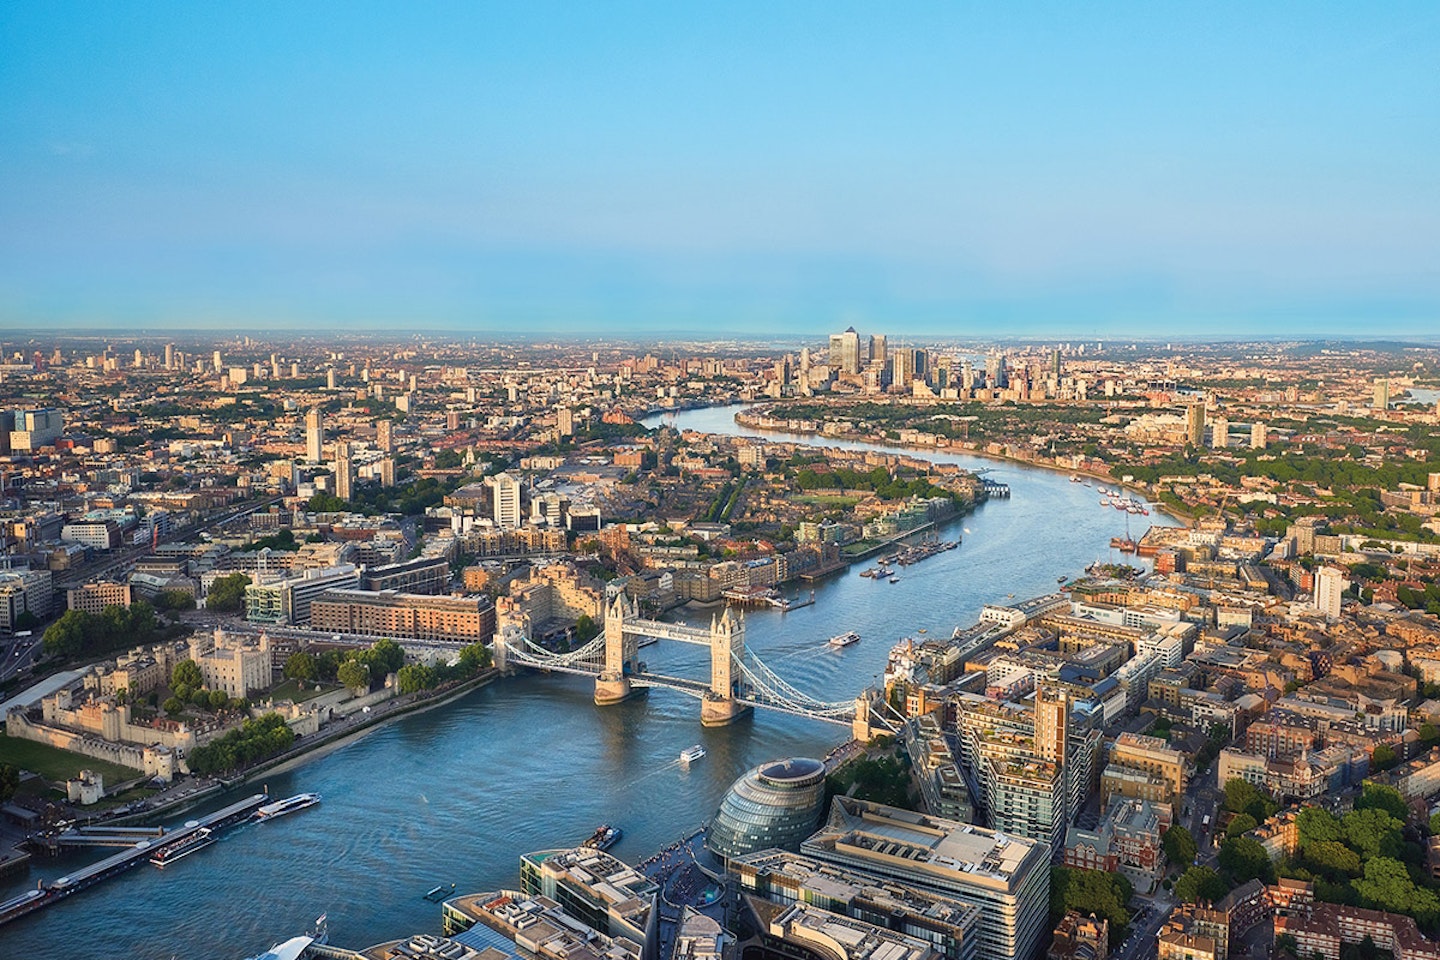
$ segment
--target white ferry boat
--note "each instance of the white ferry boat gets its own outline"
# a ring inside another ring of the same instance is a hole
[[[683,750],[679,756],[680,761],[687,764],[704,757],[707,753],[702,746],[697,744]]]
[[[149,859],[151,864],[162,868],[216,842],[213,832],[210,828],[201,828],[181,839],[160,847]]]
[[[844,647],[858,642],[861,638],[858,633],[851,631],[830,638],[828,642],[831,646],[838,647]]]
[[[320,802],[321,796],[317,793],[304,793],[262,806],[255,812],[255,818],[262,821],[276,818],[316,804]]]

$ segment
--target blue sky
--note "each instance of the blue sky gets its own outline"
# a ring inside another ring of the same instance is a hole
[[[896,332],[1116,335],[1142,332],[1435,334],[1440,316],[1440,6],[1417,4],[604,3],[45,3],[0,4],[0,325],[439,328],[565,331],[886,329]]]

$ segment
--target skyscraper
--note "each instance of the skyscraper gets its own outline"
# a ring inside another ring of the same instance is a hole
[[[1390,401],[1390,392],[1388,379],[1381,378],[1374,381],[1373,408],[1377,410],[1383,411],[1388,409]]]
[[[1036,691],[1034,703],[1035,733],[1034,739],[1037,756],[1063,767],[1067,751],[1069,700],[1067,692],[1062,688],[1053,688],[1041,686]]]
[[[1340,617],[1343,593],[1349,585],[1342,570],[1328,565],[1317,568],[1314,575],[1313,606],[1324,614],[1327,619],[1334,620]]]
[[[388,420],[379,420],[376,425],[376,443],[379,450],[386,453],[392,452],[394,448],[392,431],[393,427],[392,422]]]
[[[829,342],[829,365],[834,369],[844,373],[853,374],[859,372],[861,364],[860,339],[859,335],[852,326],[841,333],[831,335]]]
[[[1204,402],[1193,402],[1186,407],[1186,440],[1192,446],[1198,448],[1203,446],[1206,421]]]
[[[319,408],[315,406],[306,415],[307,460],[312,463],[320,463],[323,458],[323,449],[325,437],[322,414]]]
[[[891,365],[891,384],[903,391],[910,391],[911,383],[915,377],[914,362],[914,353],[910,350],[902,348],[891,353],[890,357]]]
[[[870,336],[869,345],[869,361],[873,363],[879,363],[883,365],[888,359],[886,336],[882,334]]]
[[[487,478],[485,482],[490,487],[492,496],[492,517],[496,525],[503,528],[514,528],[519,526],[521,521],[521,486],[519,480],[512,476],[507,472],[503,472],[493,477]]]
[[[334,446],[335,450],[334,470],[335,478],[335,494],[339,499],[347,501],[352,498],[353,470],[348,442],[342,441],[337,441]]]

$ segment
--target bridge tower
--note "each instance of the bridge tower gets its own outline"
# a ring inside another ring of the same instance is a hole
[[[711,632],[711,680],[710,689],[702,700],[701,720],[703,726],[721,726],[729,724],[752,711],[752,706],[736,701],[736,696],[742,694],[742,683],[735,661],[745,656],[745,628],[743,614],[737,614],[728,606],[718,620],[712,619]]]
[[[626,621],[637,615],[633,605],[622,591],[614,599],[606,609],[604,621],[605,656],[604,668],[596,680],[594,700],[597,705],[610,705],[629,699],[641,691],[631,685],[630,676],[638,671],[637,655],[638,647],[636,634],[626,630]]]
[[[886,732],[885,728],[876,726],[871,720],[883,703],[883,693],[875,687],[869,687],[858,695],[855,700],[855,711],[852,723],[852,737],[856,742],[865,743]]]

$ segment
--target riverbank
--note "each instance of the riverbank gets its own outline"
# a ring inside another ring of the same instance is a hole
[[[139,821],[151,822],[176,814],[256,780],[260,777],[283,774],[329,754],[403,717],[426,712],[445,705],[487,685],[500,676],[500,671],[491,668],[451,689],[438,691],[408,702],[389,701],[397,706],[338,729],[314,734],[301,745],[245,771],[234,778],[218,781],[196,792],[139,812],[102,821],[118,825]]]
[[[747,412],[783,401],[771,401],[746,404],[727,404],[712,409],[738,406],[743,408],[733,416],[735,422],[746,429],[765,434],[803,436],[880,446],[964,456],[1031,467],[1059,474],[1073,475],[1112,485],[1125,492],[1143,496],[1155,512],[1162,513],[1183,526],[1195,526],[1196,518],[1177,512],[1168,504],[1161,508],[1152,491],[1142,485],[1125,483],[1108,474],[1082,468],[1067,467],[1056,463],[1013,456],[965,446],[941,446],[911,442],[868,434],[842,437],[833,437],[818,430],[804,430],[760,425],[751,417],[744,417]],[[816,443],[811,445],[820,450],[843,449]]]
[[[290,771],[306,763],[329,754],[403,717],[424,713],[448,704],[489,684],[501,676],[500,671],[491,667],[474,678],[462,682],[453,689],[437,693],[367,719],[361,723],[334,732],[326,738],[309,743],[306,749],[298,753],[292,751],[264,763],[246,772],[241,780],[234,781],[232,785],[252,782],[261,775],[276,775]]]

